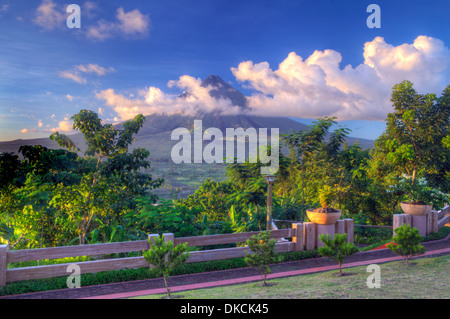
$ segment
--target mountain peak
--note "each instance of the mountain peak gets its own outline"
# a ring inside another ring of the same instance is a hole
[[[202,81],[201,86],[204,87],[211,87],[211,90],[209,92],[211,96],[217,99],[229,99],[233,104],[241,107],[242,108],[246,108],[247,104],[247,100],[246,96],[223,80],[220,76],[212,74],[206,78]]]
[[[212,74],[203,80],[201,85],[204,87],[208,86],[209,85],[216,86],[225,84],[228,85],[220,76],[213,74]]]

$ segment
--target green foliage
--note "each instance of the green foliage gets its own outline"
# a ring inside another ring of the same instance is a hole
[[[445,194],[434,187],[429,186],[425,178],[418,178],[414,181],[410,178],[406,178],[402,177],[399,181],[399,187],[404,191],[405,195],[404,201],[420,204],[427,205],[431,205],[438,209],[444,206],[444,204],[448,202],[449,198],[449,194]]]
[[[271,273],[269,265],[279,261],[279,257],[275,254],[275,249],[276,239],[270,239],[270,232],[266,231],[253,236],[246,241],[247,246],[248,246],[252,253],[245,252],[245,261],[248,266],[254,268],[262,275],[263,279],[263,285],[266,286],[267,285],[266,281],[267,275]]]
[[[339,266],[339,275],[342,275],[342,265],[346,256],[349,256],[359,251],[357,247],[352,243],[347,241],[347,234],[335,234],[333,239],[329,234],[320,234],[319,239],[323,242],[324,246],[318,248],[319,252],[322,256],[328,257],[332,257],[338,262]]]
[[[148,239],[149,244],[151,245],[149,250],[143,252],[143,256],[148,263],[153,266],[158,274],[163,276],[167,293],[167,297],[170,298],[170,289],[168,285],[168,279],[171,273],[180,265],[186,262],[189,257],[189,252],[187,252],[187,243],[174,246],[172,241],[166,241],[164,235],[153,237],[153,243],[151,238]]]
[[[138,115],[131,121],[124,124],[121,130],[116,129],[110,124],[101,125],[101,120],[95,112],[87,110],[81,110],[78,114],[72,116],[74,129],[81,131],[85,138],[88,148],[79,161],[83,162],[84,171],[79,173],[78,182],[71,185],[58,184],[55,190],[55,195],[50,202],[53,207],[67,216],[67,220],[72,222],[77,231],[80,244],[84,244],[87,236],[90,232],[92,224],[97,218],[111,216],[122,218],[126,211],[134,208],[135,204],[133,200],[136,196],[144,195],[149,190],[162,186],[162,179],[153,180],[150,174],[140,171],[149,168],[150,164],[147,160],[150,152],[140,148],[134,149],[130,154],[127,149],[133,140],[133,135],[137,133],[142,126],[145,119],[142,115]],[[68,137],[56,132],[50,137],[60,144],[59,145],[82,153]]]
[[[161,200],[159,204],[155,205],[152,201],[145,197],[140,197],[136,199],[137,205],[137,212],[132,212],[128,213],[127,218],[129,224],[146,233],[173,233],[177,237],[193,236],[198,234],[200,226],[198,223],[198,219],[200,212],[198,208],[194,207],[191,208],[184,204],[173,201],[169,201]]]
[[[194,194],[185,199],[181,199],[179,202],[189,207],[195,207],[203,212],[203,214],[207,215],[210,221],[220,221],[226,218],[231,207],[232,203],[228,201],[229,196],[235,192],[236,188],[231,182],[216,182],[206,179],[195,192]]]
[[[393,238],[394,243],[391,243],[386,246],[395,253],[405,258],[406,263],[409,264],[409,259],[413,256],[425,253],[425,248],[421,243],[423,240],[422,236],[420,236],[418,229],[412,228],[409,224],[405,224],[395,229],[395,234],[396,234]]]

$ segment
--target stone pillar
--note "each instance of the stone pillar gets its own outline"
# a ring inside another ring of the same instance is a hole
[[[338,220],[335,225],[335,233],[338,234],[344,234],[345,232],[344,224],[345,224],[343,220]]]
[[[304,237],[304,244],[305,250],[312,250],[316,248],[315,244],[316,232],[316,224],[311,222],[304,222],[303,225],[304,229],[303,233]]]
[[[293,222],[292,227],[294,230],[294,234],[292,238],[292,242],[293,241],[295,246],[294,250],[297,251],[302,251],[304,248],[304,232],[303,223],[294,223]]]
[[[354,220],[352,219],[344,219],[344,233],[348,234],[347,235],[347,242],[352,243],[354,243]]]
[[[150,249],[151,245],[155,244],[154,243],[154,239],[160,236],[157,234],[149,234],[148,237],[148,249]]]
[[[432,221],[433,215],[431,212],[427,214],[426,227],[426,233],[427,235],[431,233],[432,233]]]
[[[328,234],[333,238],[335,234],[335,230],[336,224],[326,225],[317,224],[316,227],[316,247],[318,248],[323,246],[323,242],[319,239],[320,235],[324,234],[322,235]]]
[[[431,217],[431,233],[437,232],[439,230],[438,227],[439,216],[439,212],[435,211],[433,211],[430,213]]]
[[[393,217],[393,236],[396,236],[395,229],[405,224],[412,225],[412,215],[408,214],[394,214]]]
[[[7,245],[0,245],[0,287],[2,287],[6,285],[6,281],[7,263],[7,254],[8,248],[7,250]]]
[[[407,214],[403,214],[403,220],[405,224],[407,224],[411,226],[412,224],[412,216],[414,215]]]
[[[427,215],[421,216],[419,216],[411,215],[412,220],[411,225],[411,227],[417,228],[419,230],[419,234],[423,237],[426,236],[427,232]]]
[[[396,229],[401,226],[403,225],[404,221],[403,214],[394,214],[393,217],[393,236],[395,236],[396,235],[395,230]]]

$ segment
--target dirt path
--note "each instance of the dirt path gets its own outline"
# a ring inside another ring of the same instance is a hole
[[[19,295],[0,297],[0,299],[67,299],[88,298],[108,296],[119,294],[126,295],[132,295],[137,292],[165,288],[162,279],[152,279],[110,284],[94,286],[88,286],[75,289],[65,289],[52,291],[31,293]],[[195,287],[210,286],[212,282],[219,282],[229,280],[230,283],[237,282],[243,278],[258,280],[258,274],[253,268],[240,268],[235,269],[203,273],[174,276],[169,279],[169,284],[172,288],[184,286],[195,285]],[[317,258],[305,260],[282,263],[270,266],[274,277],[297,273],[295,271],[305,270],[315,268],[326,270],[326,266],[335,266],[336,262],[330,258]],[[386,258],[398,257],[388,249],[383,249],[366,252],[360,252],[345,259],[345,264],[349,264],[374,260],[382,260]],[[428,256],[435,256],[439,255],[450,254],[450,251],[444,252],[437,251],[450,248],[450,235],[443,240],[424,243],[425,248]]]

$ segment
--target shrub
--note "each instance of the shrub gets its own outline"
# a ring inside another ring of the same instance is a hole
[[[148,240],[151,245],[151,247],[148,251],[144,251],[143,253],[145,260],[155,267],[155,269],[160,276],[162,275],[164,280],[165,286],[167,290],[167,297],[170,298],[170,289],[168,285],[168,279],[171,272],[178,266],[186,262],[189,257],[189,253],[187,251],[187,243],[174,246],[172,241],[165,241],[165,237],[166,236],[162,235],[154,238],[154,242],[153,244],[150,237]]]
[[[352,243],[347,242],[347,234],[335,234],[333,239],[329,234],[322,234],[318,237],[324,244],[324,246],[318,248],[320,254],[325,257],[332,257],[338,262],[339,266],[339,276],[342,276],[342,266],[344,259],[344,257],[349,256],[359,251],[357,247]]]
[[[421,237],[417,228],[411,228],[410,224],[405,224],[395,229],[396,234],[393,238],[394,243],[387,244],[387,247],[396,254],[405,258],[407,264],[409,265],[409,259],[413,256],[425,253],[425,248],[420,244],[423,240],[422,235]]]
[[[245,250],[245,261],[247,265],[256,269],[263,277],[263,285],[266,286],[267,285],[266,281],[267,275],[271,273],[271,269],[268,265],[275,263],[279,260],[275,253],[275,248],[276,240],[270,238],[270,232],[262,232],[257,235],[253,236],[246,241],[246,243],[250,249],[254,254],[250,254]]]

